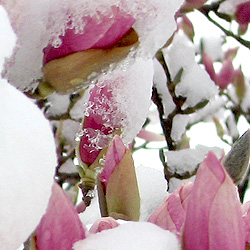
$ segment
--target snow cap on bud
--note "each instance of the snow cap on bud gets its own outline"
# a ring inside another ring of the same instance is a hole
[[[77,33],[76,28],[70,29],[66,29],[65,34],[60,37],[62,44],[56,49],[51,43],[43,50],[44,54],[44,66],[42,70],[44,77],[41,84],[46,84],[54,89],[58,92],[65,93],[74,91],[90,84],[91,74],[95,75],[105,69],[111,64],[118,61],[127,56],[131,48],[138,42],[138,37],[132,26],[136,20],[132,16],[125,13],[115,6],[111,6],[110,13],[105,15],[101,13],[99,13],[94,16],[85,16],[81,22],[86,23],[83,33]]]
[[[120,137],[116,135],[110,144],[109,148],[108,148],[105,160],[105,165],[99,179],[101,185],[98,185],[99,191],[99,196],[101,209],[103,213],[116,219],[135,220],[139,220],[140,210],[140,200],[138,186],[132,156],[130,150],[125,147]]]
[[[240,184],[243,179],[244,178],[249,166],[250,148],[250,130],[248,130],[235,142],[230,151],[224,158],[222,161],[222,163],[233,180],[237,185]]]
[[[103,217],[99,219],[95,221],[95,222],[91,227],[89,231],[89,232],[94,234],[102,231],[105,230],[111,229],[116,227],[120,225],[116,220],[111,217]]]

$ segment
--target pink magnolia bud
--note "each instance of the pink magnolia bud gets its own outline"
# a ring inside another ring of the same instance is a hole
[[[112,217],[116,219],[133,220],[139,220],[140,210],[140,199],[136,175],[133,161],[130,150],[125,148],[122,141],[117,134],[112,141],[108,149],[106,156],[104,169],[100,175],[100,181],[102,185],[99,187],[100,205],[102,211],[106,210],[107,215]],[[101,207],[104,203],[106,207]]]
[[[111,229],[116,227],[120,225],[116,220],[111,217],[103,217],[101,218],[96,221],[95,222],[90,229],[89,232],[94,234],[102,231],[105,230]]]
[[[68,250],[72,249],[73,244],[78,241],[85,238],[85,231],[79,218],[77,212],[72,203],[65,192],[55,182],[52,188],[52,194],[48,206],[46,213],[42,218],[37,228],[36,233],[36,238],[37,246],[39,250],[51,250],[53,249]]]
[[[209,75],[212,80],[215,81],[216,79],[216,74],[213,66],[213,62],[212,59],[207,53],[203,52],[203,58],[202,56],[204,67],[205,65],[205,68]]]
[[[222,67],[220,71],[217,75],[215,83],[221,88],[223,89],[227,87],[228,85],[228,84],[232,83],[234,75],[234,70],[232,62],[232,58],[230,56],[225,62],[224,60]]]
[[[243,3],[238,5],[237,7],[236,14],[236,21],[240,24],[244,25],[245,23],[245,25],[249,23],[250,21],[250,1]]]
[[[186,212],[186,218],[183,233],[183,244],[185,250],[217,250],[221,249],[234,250],[245,250],[245,234],[244,223],[242,217],[241,207],[236,188],[231,179],[224,168],[213,153],[210,152],[207,157],[199,167],[193,187],[190,195]]]
[[[186,0],[183,5],[182,8],[182,10],[186,12],[187,11],[192,11],[193,9],[197,9],[203,6],[207,1],[208,0]]]
[[[187,182],[178,189],[169,195],[165,200],[154,212],[147,221],[153,223],[162,228],[170,231],[174,233],[175,233],[179,238],[182,231],[182,228],[185,220],[186,214],[186,210],[190,193],[192,189],[193,184],[191,182]]]
[[[121,127],[120,121],[115,120],[115,115],[116,107],[114,103],[112,94],[112,90],[108,84],[104,86],[95,85],[94,87],[90,92],[90,96],[87,108],[86,109],[86,114],[83,121],[82,130],[83,134],[80,139],[80,142],[78,146],[79,154],[81,161],[89,165],[93,163],[99,154],[102,149],[107,146],[113,135],[112,134],[115,130]]]

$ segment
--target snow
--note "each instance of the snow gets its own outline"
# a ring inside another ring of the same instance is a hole
[[[177,151],[166,151],[164,152],[166,156],[166,161],[168,168],[172,173],[176,173],[182,175],[186,173],[192,173],[198,165],[198,164],[202,162],[204,158],[210,150],[214,151],[218,157],[222,157],[222,149],[216,147],[212,148],[200,145],[197,145],[195,149],[185,149]]]
[[[172,44],[167,48],[163,50],[165,59],[169,68],[170,73],[172,78],[173,79],[182,68],[183,72],[180,83],[178,83],[175,89],[176,95],[186,97],[185,105],[182,106],[183,109],[187,107],[192,107],[204,100],[209,100],[213,98],[218,92],[217,88],[214,83],[210,78],[206,71],[198,65],[195,61],[195,50],[192,44],[185,35],[181,33],[177,33],[174,38]]]
[[[222,48],[223,38],[220,36],[211,35],[209,36],[204,36],[202,39],[203,46],[204,52],[205,52],[211,57],[213,61],[217,61],[222,59],[223,57],[223,53]]]
[[[167,117],[175,108],[176,107],[173,101],[167,86],[167,78],[164,70],[160,63],[157,59],[155,59],[153,60],[154,66],[154,77],[153,81],[158,93],[162,100],[164,111],[164,116]]]
[[[20,244],[26,240],[36,227],[47,206],[48,200],[50,196],[55,167],[57,163],[54,140],[52,132],[48,122],[44,117],[42,113],[28,98],[6,82],[1,79],[0,84],[0,154],[1,161],[0,162],[1,179],[0,186],[1,190],[0,195],[0,221],[1,249],[6,250],[16,249]]]
[[[59,116],[63,114],[67,113],[68,107],[69,109],[70,100],[69,95],[60,95],[56,93],[54,93],[48,97],[49,107],[47,111],[47,114],[50,116]]]
[[[120,69],[113,72],[112,77],[113,79],[118,78],[113,83],[113,91],[114,99],[117,104],[119,111],[123,115],[122,134],[121,136],[125,144],[131,142],[136,135],[137,135],[145,121],[148,113],[151,102],[151,96],[153,80],[153,65],[152,60],[145,61],[142,59],[137,59],[125,72]],[[143,69],[143,72],[140,70]]]
[[[128,250],[126,249],[135,250],[151,250],[155,249],[160,250],[181,250],[177,239],[175,235],[170,232],[159,227],[151,223],[147,222],[129,222],[112,229],[102,231],[102,232],[91,235],[84,240],[78,242],[74,244],[73,249],[76,250],[111,250],[115,249],[116,250],[119,245],[119,250]]]
[[[167,195],[167,183],[164,177],[163,171],[159,171],[155,169],[147,167],[140,166],[136,168],[136,173],[141,201],[140,216],[140,221],[144,221],[148,219],[149,217],[153,212],[161,203]]]
[[[186,131],[186,127],[188,124],[189,120],[189,116],[188,115],[184,115],[179,114],[175,115],[173,119],[173,123],[171,132],[171,136],[174,141],[180,141],[182,136]]]
[[[144,58],[152,58],[158,49],[163,46],[170,37],[176,28],[174,15],[180,6],[183,0],[170,1],[152,0],[123,1],[119,0],[100,0],[96,1],[78,0],[73,2],[65,0],[25,1],[20,1],[16,4],[7,0],[2,0],[1,3],[7,10],[13,26],[18,38],[16,47],[12,57],[7,60],[5,64],[4,76],[14,85],[23,90],[32,89],[37,86],[37,79],[42,78],[41,66],[42,68],[43,55],[42,51],[50,42],[55,46],[60,45],[60,41],[59,36],[65,33],[65,29],[77,27],[78,34],[84,31],[84,24],[81,19],[85,16],[97,16],[101,14],[110,14],[112,5],[117,5],[120,9],[134,17],[136,21],[134,27],[139,36],[140,43],[136,53]],[[130,59],[133,61],[133,57],[134,51],[131,51]],[[125,59],[125,64],[129,61]]]

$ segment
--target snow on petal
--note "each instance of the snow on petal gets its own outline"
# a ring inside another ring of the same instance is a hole
[[[102,232],[100,231],[111,229],[116,227],[120,225],[116,220],[111,217],[103,217],[99,219],[95,221],[95,222],[91,227],[89,231],[89,232],[94,234],[95,233]]]
[[[50,61],[75,52],[83,51],[89,49],[103,48],[107,48],[112,46],[122,38],[129,30],[132,26],[136,20],[132,16],[127,14],[122,11],[116,6],[111,6],[111,11],[108,15],[92,16],[94,17],[87,16],[83,18],[82,22],[86,24],[83,33],[77,33],[77,26],[72,29],[66,29],[64,35],[60,37],[61,41],[61,45],[58,47],[54,47],[51,43],[43,50],[44,54],[44,62],[45,64]]]
[[[46,209],[51,192],[51,187],[53,182],[54,170],[57,164],[57,160],[53,135],[49,124],[41,112],[28,98],[4,81],[0,80],[0,159],[1,179],[0,186],[1,190],[0,195],[0,233],[1,249],[6,250],[16,249],[20,244],[24,242],[35,229]]]
[[[65,0],[25,1],[14,1],[2,0],[1,3],[6,9],[18,38],[15,50],[11,57],[6,62],[3,74],[9,81],[22,90],[35,89],[38,83],[37,79],[42,79],[43,54],[43,50],[50,42],[54,47],[58,47],[62,44],[61,36],[65,34],[68,30],[75,30],[78,35],[82,34],[89,23],[83,22],[84,18],[91,16],[91,17],[110,16],[112,12],[112,6],[117,6],[121,12],[125,13],[130,16],[135,20],[133,27],[139,36],[139,46],[135,51],[131,51],[129,59],[120,63],[123,65],[134,60],[134,53],[143,58],[152,58],[159,48],[163,46],[176,29],[176,24],[174,16],[176,12],[184,0],[169,1],[153,0],[134,1],[116,0],[100,0],[96,1],[78,0],[73,2]],[[118,30],[115,23],[112,29]],[[108,30],[105,34],[111,34]],[[105,29],[108,29],[109,24]],[[126,28],[122,27],[123,31]],[[100,43],[103,44],[100,39]]]
[[[130,143],[140,130],[146,119],[151,102],[151,96],[153,80],[153,65],[152,60],[145,61],[141,59],[137,59],[133,64],[128,66],[125,70],[122,68],[114,70],[111,75],[106,75],[102,77],[91,91],[90,94],[90,98],[84,113],[85,115],[83,122],[79,147],[79,154],[82,162],[90,164],[95,160],[102,148],[106,147],[115,133],[119,130],[121,131],[121,137],[125,144]],[[140,71],[144,68],[143,72]]]
[[[74,243],[80,240],[85,238],[85,232],[76,210],[73,205],[68,196],[58,184],[54,183],[52,190],[52,194],[50,199],[46,213],[42,218],[40,223],[37,228],[36,233],[36,240],[37,246],[39,250],[49,250],[54,249],[67,250],[71,249]]]
[[[225,1],[220,4],[219,11],[222,12],[226,13],[227,14],[232,15],[234,14],[236,10],[238,5],[243,4],[249,2],[249,0],[229,0]]]
[[[178,83],[175,89],[176,96],[181,96],[187,98],[183,107],[192,107],[201,102],[205,100],[209,100],[215,96],[218,92],[217,88],[214,83],[210,78],[206,71],[199,66],[195,61],[195,50],[192,44],[187,37],[177,32],[172,43],[167,49],[164,49],[164,54],[166,62],[169,68],[172,80],[182,68],[183,69],[183,73],[181,77],[180,83]],[[201,88],[204,91],[200,91]]]
[[[154,249],[161,250],[180,250],[180,246],[178,241],[175,235],[151,223],[143,222],[128,222],[117,227],[109,230],[105,230],[99,233],[94,234],[85,239],[74,244],[74,250],[118,250],[125,250],[129,249],[132,250],[139,250],[137,249],[150,250]]]
[[[241,212],[241,208],[236,189],[231,179],[224,168],[213,153],[210,152],[199,168],[194,185],[191,192],[186,212],[186,218],[184,227],[183,238],[184,249],[189,250],[204,250],[211,250],[224,249],[233,250],[237,249],[241,250],[245,249],[245,239],[244,226]]]

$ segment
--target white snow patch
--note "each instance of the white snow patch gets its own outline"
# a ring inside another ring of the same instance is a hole
[[[140,166],[136,168],[136,174],[138,183],[141,202],[140,215],[140,220],[143,221],[147,220],[149,217],[153,212],[161,203],[163,201],[167,194],[167,182],[164,177],[163,171],[159,171],[155,169],[147,167]]]
[[[186,131],[186,126],[188,125],[189,119],[189,115],[184,115],[178,114],[174,117],[171,133],[171,138],[175,141],[180,141],[182,136]]]
[[[204,100],[209,100],[213,98],[217,94],[218,90],[214,82],[210,78],[206,71],[197,64],[195,60],[195,51],[194,46],[188,39],[185,35],[181,33],[177,33],[174,38],[172,44],[167,48],[163,50],[166,62],[169,68],[172,79],[174,79],[178,72],[183,69],[181,80],[177,85],[175,89],[176,96],[182,96],[187,98],[184,105],[182,107],[183,109],[187,107],[192,107]]]
[[[1,175],[0,190],[1,188],[0,197],[1,202],[0,209],[0,220],[1,250],[15,250],[23,243],[34,230],[45,211],[50,196],[54,173],[57,162],[53,135],[49,124],[41,112],[28,98],[5,81],[0,80],[0,167]]]
[[[157,59],[155,59],[153,60],[154,64],[154,77],[153,81],[159,95],[162,100],[163,105],[164,109],[164,116],[167,117],[175,108],[176,107],[169,92],[167,85],[167,78],[164,70],[160,63]]]
[[[76,250],[115,250],[119,249],[120,250],[156,250],[181,250],[180,245],[175,235],[174,234],[155,225],[151,223],[147,222],[129,222],[112,229],[102,231],[102,232],[91,235],[85,239],[74,244],[73,249]]]

